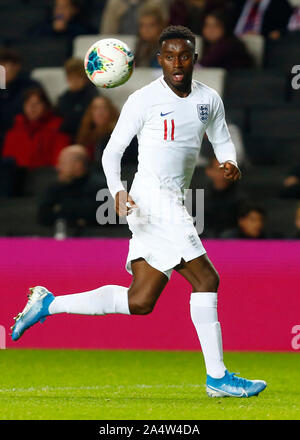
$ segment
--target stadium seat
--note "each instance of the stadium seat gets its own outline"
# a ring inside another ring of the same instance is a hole
[[[43,195],[50,185],[55,184],[57,177],[57,173],[54,167],[42,167],[30,171],[27,176],[24,187],[24,194],[27,196],[39,196]]]
[[[285,200],[274,197],[269,197],[271,198],[266,198],[263,202],[264,207],[267,213],[266,223],[267,229],[283,238],[291,237],[295,230],[294,223],[297,201],[293,200]]]
[[[98,34],[94,35],[84,35],[76,37],[73,42],[73,57],[84,58],[87,51],[92,44],[101,39],[109,38],[113,38],[120,39],[126,43],[133,51],[136,43],[136,36],[132,35],[109,35]]]
[[[88,4],[86,8],[87,9],[88,21],[91,27],[94,31],[90,33],[98,34],[97,33],[99,32],[100,28],[101,18],[106,5],[106,0],[93,0],[85,3],[89,3]]]
[[[219,68],[195,68],[193,78],[203,83],[217,91],[222,98],[224,91],[224,86],[226,74],[226,70]]]
[[[278,107],[274,109],[262,108],[254,108],[250,111],[249,122],[250,131],[246,138],[246,149],[252,163],[268,164],[277,163],[287,164],[300,163],[300,149],[299,110],[288,105],[283,107]]]
[[[291,6],[295,7],[300,6],[300,0],[289,0],[289,2],[291,5]]]
[[[232,123],[237,125],[240,129],[244,130],[247,128],[246,125],[246,112],[244,108],[233,107],[229,106],[225,106],[226,119],[227,123]]]
[[[257,108],[252,109],[250,116],[250,128],[251,134],[258,136],[265,136],[269,138],[290,139],[299,138],[300,142],[299,117],[299,110],[285,106],[272,109]]]
[[[246,152],[252,164],[259,165],[271,165],[275,164],[290,165],[296,163],[300,163],[300,138],[295,138],[291,139],[272,137],[266,132],[264,136],[251,135],[247,134],[244,138],[246,147]]]
[[[38,68],[33,70],[31,74],[32,78],[40,82],[45,89],[52,103],[52,104],[56,104],[58,96],[65,91],[67,87],[67,84],[64,69],[60,67],[52,67],[48,68]]]
[[[300,104],[300,89],[297,90],[292,90],[292,94],[291,103],[292,104],[297,107],[298,107],[299,110]]]
[[[255,63],[256,68],[257,67],[261,67],[263,63],[264,55],[265,41],[263,36],[259,35],[245,35],[241,37],[242,40],[246,46],[249,53],[252,57]]]
[[[196,41],[195,50],[198,55],[198,59],[200,60],[202,56],[203,46],[203,41],[201,37],[200,36],[196,36]]]
[[[281,105],[285,103],[286,95],[286,78],[280,71],[272,70],[260,71],[262,70],[241,70],[239,71],[228,72],[226,80],[224,99],[227,107],[242,107],[242,108],[263,106],[268,107],[272,107],[275,105]]]
[[[21,0],[1,0],[1,7],[4,8],[9,7],[14,8],[18,8],[22,7],[23,3],[23,1]]]
[[[300,63],[299,62],[300,32],[292,32],[275,41],[269,41],[266,46],[265,61],[266,67],[279,69],[286,72],[290,73],[293,66]]]
[[[263,201],[268,198],[273,198],[278,196],[282,187],[282,183],[289,169],[289,164],[275,164],[267,165],[269,164],[261,165],[257,164],[255,165],[251,165],[243,175],[243,177],[238,184],[243,191],[249,195],[249,198],[259,201]]]
[[[27,54],[24,58],[24,69],[31,70],[40,67],[61,67],[70,55],[70,39],[61,36],[55,39],[46,37],[30,40],[24,40],[15,44],[14,47],[21,54]]]
[[[1,7],[0,19],[1,39],[10,42],[19,41],[27,37],[30,30],[34,26],[44,21],[46,17],[46,10],[44,6],[31,7],[28,5],[23,5],[15,6],[12,4],[7,7]]]
[[[15,198],[3,199],[1,200],[0,221],[0,236],[52,236],[53,234],[52,228],[41,226],[37,224],[37,202],[35,197],[23,197],[21,198]]]
[[[16,1],[20,1],[24,4],[32,6],[30,7],[37,6],[41,6],[41,0],[18,0]],[[44,7],[51,8],[53,7],[53,0],[43,0],[43,2],[42,2]],[[5,0],[8,1],[10,0]]]

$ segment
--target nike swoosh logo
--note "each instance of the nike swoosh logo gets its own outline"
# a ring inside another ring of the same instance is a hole
[[[247,393],[243,388],[241,394],[237,395],[225,391],[217,388],[211,387],[213,386],[208,385],[207,387],[213,390],[218,392],[222,392],[224,394],[228,396],[235,397],[248,397],[248,395]]]
[[[175,111],[169,111],[171,112],[163,113],[161,111],[160,116],[163,117],[174,112]]]

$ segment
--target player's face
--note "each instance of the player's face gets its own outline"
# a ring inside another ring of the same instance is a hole
[[[172,39],[163,41],[158,60],[163,70],[165,80],[172,90],[179,95],[183,93],[190,93],[191,85],[193,69],[197,56],[194,51],[194,47],[191,41],[182,39]]]

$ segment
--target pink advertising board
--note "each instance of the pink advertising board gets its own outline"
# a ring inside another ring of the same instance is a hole
[[[28,288],[35,285],[44,285],[56,295],[80,292],[94,289],[102,285],[111,284],[130,286],[131,276],[124,270],[128,249],[128,239],[68,239],[62,242],[51,239],[31,239],[5,238],[0,240],[0,272],[1,282],[0,329],[6,333],[6,348],[54,348],[199,350],[198,339],[190,318],[189,305],[191,287],[179,274],[174,271],[152,314],[145,316],[100,316],[58,315],[48,318],[44,324],[39,323],[24,334],[18,342],[12,342],[8,335],[13,317],[24,308]],[[225,350],[300,351],[300,338],[296,334],[300,327],[300,241],[277,241],[203,240],[204,245],[221,278],[219,290],[219,317],[222,327]]]

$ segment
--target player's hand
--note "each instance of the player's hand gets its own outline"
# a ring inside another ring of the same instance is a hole
[[[115,207],[117,214],[121,217],[125,216],[130,215],[133,209],[137,208],[137,206],[129,194],[124,190],[122,190],[117,193],[115,197]]]
[[[228,180],[232,180],[234,182],[242,178],[242,174],[240,170],[240,169],[231,162],[226,162],[222,164],[221,164],[219,168],[224,169],[224,178]]]

